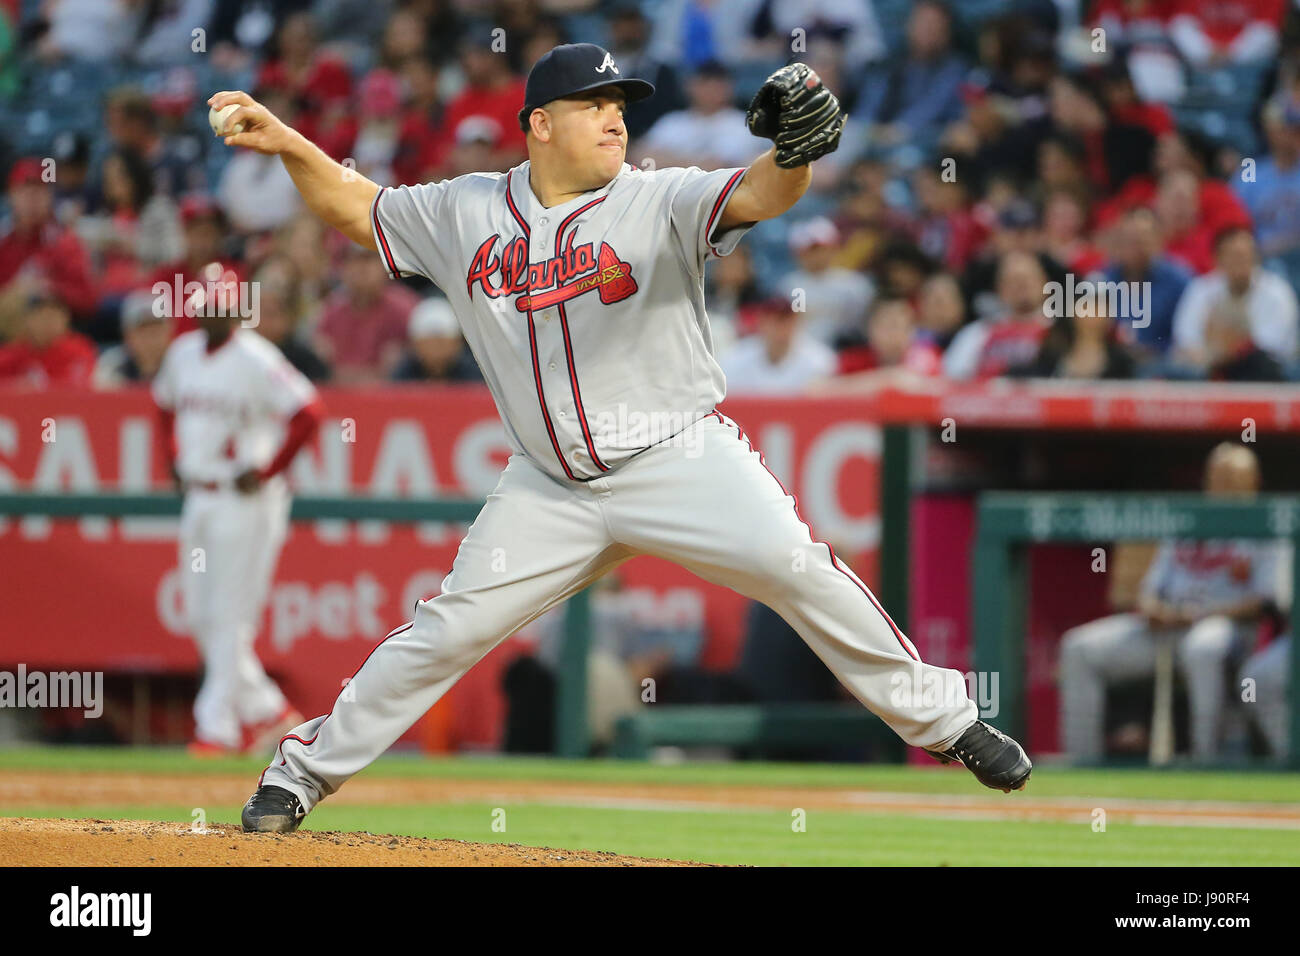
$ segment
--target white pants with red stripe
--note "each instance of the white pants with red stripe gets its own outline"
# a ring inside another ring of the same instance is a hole
[[[197,740],[232,748],[242,746],[242,727],[272,719],[287,706],[282,692],[264,670],[252,647],[278,557],[287,532],[290,495],[277,481],[248,496],[232,490],[192,490],[185,497],[179,529],[180,573],[190,631],[200,650],[205,671],[194,706]]]
[[[392,632],[369,656],[336,701],[330,714],[307,721],[283,739],[261,782],[291,789],[308,809],[380,755],[482,657],[514,631],[631,557],[644,554],[662,557],[773,608],[785,618],[852,693],[909,744],[934,750],[947,748],[978,716],[959,673],[925,665],[864,584],[824,544],[814,541],[790,498],[735,424],[716,413],[588,483],[562,482],[544,473],[526,457],[514,455],[462,544],[440,594],[417,605],[415,621]],[[961,688],[943,695],[921,694],[920,687]]]

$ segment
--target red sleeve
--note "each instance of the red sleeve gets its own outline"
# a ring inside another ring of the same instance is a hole
[[[261,479],[265,480],[283,471],[292,460],[300,448],[318,429],[324,410],[323,402],[316,396],[312,401],[298,410],[289,420],[284,442],[272,461],[260,471]]]
[[[46,249],[43,257],[50,283],[75,315],[79,317],[88,317],[94,310],[98,300],[90,269],[89,260],[84,248],[73,233],[65,232],[59,239]]]
[[[166,463],[170,467],[174,466],[177,456],[177,449],[175,435],[175,410],[158,407],[160,445],[164,454]]]

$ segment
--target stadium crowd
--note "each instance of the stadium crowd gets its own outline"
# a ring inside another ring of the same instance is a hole
[[[387,281],[378,257],[323,229],[305,209],[278,159],[226,148],[207,128],[205,97],[219,89],[243,88],[331,154],[381,184],[415,183],[513,166],[525,157],[517,116],[527,67],[556,42],[596,41],[612,49],[625,73],[653,80],[658,95],[628,108],[629,163],[744,166],[768,146],[745,129],[744,104],[769,72],[792,58],[810,62],[851,113],[841,150],[817,163],[813,190],[787,218],[759,225],[736,253],[711,266],[707,292],[716,350],[733,392],[853,391],[922,377],[1171,378],[1246,381],[1300,380],[1300,4],[1254,0],[590,0],[0,0],[0,168],[7,170],[0,242],[0,380],[120,387],[149,380],[172,336],[194,326],[194,308],[252,282],[258,329],[313,380],[351,384],[478,379],[450,309],[425,280]],[[1069,291],[1096,282],[1122,283],[1126,294],[1073,297]]]

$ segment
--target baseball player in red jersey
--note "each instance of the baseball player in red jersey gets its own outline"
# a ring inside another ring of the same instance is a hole
[[[196,730],[190,749],[197,757],[252,751],[268,746],[302,719],[259,663],[253,645],[279,552],[287,533],[290,499],[283,471],[319,425],[322,407],[314,387],[264,337],[242,328],[238,317],[199,315],[199,329],[181,335],[169,346],[151,389],[159,410],[164,447],[172,472],[185,495],[179,531],[179,566],[188,623],[204,662],[204,675],[194,706]]]
[[[391,632],[362,664],[328,714],[308,720],[284,737],[242,814],[245,830],[291,832],[311,808],[384,751],[468,669],[511,633],[630,558],[643,553],[663,557],[776,609],[860,701],[906,740],[946,762],[961,761],[987,786],[1007,791],[1022,788],[1032,768],[1020,745],[982,722],[957,673],[927,665],[862,581],[811,531],[739,426],[716,410],[726,392],[703,305],[706,261],[730,253],[750,226],[788,211],[810,185],[812,161],[836,148],[845,119],[839,103],[806,64],[785,66],[766,81],[749,106],[748,128],[775,144],[746,168],[641,170],[626,163],[625,103],[654,93],[649,82],[624,76],[612,55],[592,43],[556,46],[532,67],[519,116],[530,158],[506,173],[478,173],[420,186],[383,189],[341,166],[242,92],[216,93],[210,106],[239,105],[226,122],[246,124],[225,142],[280,156],[311,210],[357,243],[376,250],[391,276],[423,274],[445,291],[491,391],[514,449],[499,483],[463,542],[439,594],[417,604],[415,620]],[[919,690],[935,686],[963,688],[939,701]]]

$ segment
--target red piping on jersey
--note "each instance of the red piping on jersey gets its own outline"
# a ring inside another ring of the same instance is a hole
[[[890,627],[899,643],[910,657],[919,662],[920,658],[913,645],[905,637],[867,587],[850,571],[840,563],[829,542],[818,542],[811,532],[811,527],[799,512],[797,498],[785,489],[779,478],[767,466],[761,453],[756,450],[739,425],[732,422],[732,426],[736,428],[738,439],[744,441],[750,449],[758,454],[760,463],[773,478],[784,493],[793,501],[797,517],[809,530],[813,542],[827,546],[832,566],[851,580],[864,594]],[[721,424],[728,424],[715,409],[710,415],[717,417]]]
[[[287,761],[282,752],[283,743],[290,739],[294,739],[305,746],[310,746],[319,736],[325,722],[333,712],[333,705],[318,727],[316,733],[311,739],[306,741],[294,734],[287,734],[277,743],[276,753],[281,756],[280,766],[284,766]],[[349,683],[379,648],[389,639],[413,628],[414,620],[394,630],[374,646],[349,679]],[[259,777],[259,787],[261,786],[267,769],[269,769],[269,764]]]
[[[728,196],[738,181],[745,174],[746,169],[740,169],[729,179],[714,205],[706,225],[705,236],[706,242],[716,257],[721,255],[711,241],[715,221],[722,209]]]
[[[580,394],[567,320],[567,314],[562,302],[557,306],[560,319],[572,391],[580,425],[587,449],[595,465],[602,471],[610,470],[597,455]],[[555,256],[561,255],[563,233],[570,223],[583,212],[604,201],[604,196],[593,200],[576,210],[564,219],[557,230]]]
[[[382,226],[378,217],[378,205],[380,197],[388,187],[380,187],[372,201],[371,216],[380,245],[380,251],[391,278],[398,279],[400,275]]]
[[[536,391],[547,432],[554,452],[566,476],[571,480],[578,480],[569,467],[559,444],[546,404],[537,349],[535,327],[532,311],[528,309],[527,316],[531,359],[533,367]],[[506,201],[511,214],[522,230],[526,239],[530,238],[529,227],[517,209],[511,194],[511,184],[512,172],[507,172]]]

